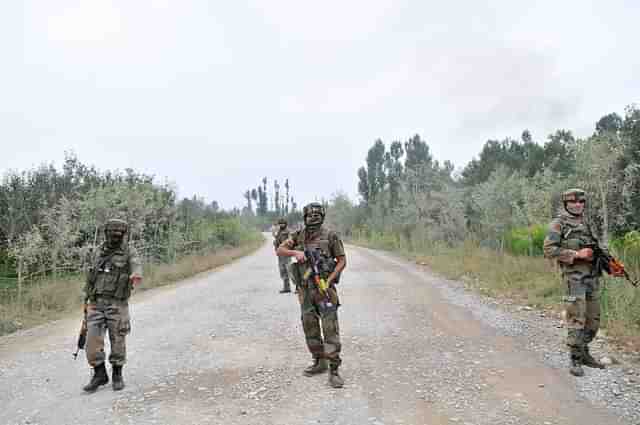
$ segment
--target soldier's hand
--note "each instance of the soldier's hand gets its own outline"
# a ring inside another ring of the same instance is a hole
[[[295,251],[295,257],[298,262],[303,263],[306,259],[303,251]]]
[[[138,285],[142,282],[142,277],[135,275],[134,275],[130,277],[130,281],[134,287]]]
[[[584,248],[577,251],[577,253],[576,258],[591,261],[593,258],[593,250],[590,248]]]
[[[624,264],[617,260],[612,258],[609,262],[609,270],[611,275],[615,277],[624,277],[625,275],[625,269]]]

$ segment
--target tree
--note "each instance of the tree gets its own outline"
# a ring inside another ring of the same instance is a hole
[[[524,210],[524,205],[522,193],[522,188],[527,184],[523,182],[523,177],[518,173],[514,173],[502,165],[484,182],[474,187],[472,193],[474,207],[480,214],[480,237],[489,242],[497,242],[497,246],[500,250],[504,249],[505,237],[510,230],[519,226],[524,226],[528,224]]]
[[[385,144],[379,139],[377,139],[372,147],[368,151],[366,160],[367,166],[367,171],[368,197],[369,202],[377,200],[378,195],[384,188],[386,181],[386,177],[384,171],[384,166]]]
[[[275,212],[277,216],[281,215],[280,194],[280,186],[277,180],[274,180],[274,196]]]
[[[410,170],[416,172],[425,165],[430,165],[433,159],[430,153],[429,148],[425,141],[421,140],[420,136],[416,134],[405,143],[405,152],[406,154],[404,167],[408,171]]]
[[[251,193],[252,191],[248,189],[244,194],[244,198],[245,198],[247,202],[247,207],[246,205],[247,210],[249,213],[253,213],[252,202],[252,195]]]
[[[290,188],[289,182],[288,178],[287,178],[284,185],[286,192],[286,196],[285,201],[286,201],[284,210],[284,214],[287,215],[289,214],[290,196],[289,190]]]
[[[609,200],[610,193],[618,189],[619,177],[617,165],[623,151],[617,135],[613,133],[604,133],[590,137],[588,140],[579,141],[576,147],[577,175],[578,179],[599,203],[595,202],[590,203],[599,210],[602,221],[602,240],[606,245],[609,239],[610,221],[609,213],[612,206]]]
[[[554,133],[549,135],[548,139],[543,148],[543,167],[548,168],[554,173],[566,177],[575,173],[575,157],[574,153],[576,141],[570,130],[558,130]]]
[[[621,117],[616,113],[610,113],[600,118],[596,124],[596,135],[602,135],[606,133],[612,133],[617,134],[621,130],[623,125],[623,121]]]
[[[438,171],[434,169],[433,159],[430,153],[429,147],[425,141],[421,140],[419,136],[417,135],[405,142],[404,180],[410,193],[425,193],[439,187],[439,183],[435,175]]]
[[[403,155],[403,150],[402,143],[398,141],[391,142],[390,150],[385,153],[385,159],[384,166],[387,177],[389,192],[389,206],[391,210],[398,206],[401,186],[403,175],[403,167],[400,159]]]
[[[369,184],[367,172],[364,166],[363,166],[358,169],[357,175],[358,173],[358,191],[365,205],[369,203],[370,196],[369,191]]]
[[[263,177],[262,181],[263,185],[262,190],[262,194],[261,209],[263,213],[263,215],[266,215],[268,211],[268,202],[267,181],[267,177]]]

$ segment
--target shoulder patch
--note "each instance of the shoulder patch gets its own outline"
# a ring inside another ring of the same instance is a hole
[[[562,224],[560,220],[556,219],[551,222],[549,228],[550,231],[553,232],[561,234],[562,232]]]

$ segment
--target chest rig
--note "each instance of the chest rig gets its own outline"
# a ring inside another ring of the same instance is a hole
[[[578,251],[585,248],[594,246],[597,242],[589,225],[583,220],[568,216],[561,216],[561,239],[560,246],[563,248]],[[564,274],[571,273],[579,273],[586,276],[595,274],[594,263],[590,260],[575,259],[573,264],[560,264]]]
[[[322,226],[318,231],[311,234],[304,229],[295,233],[293,237],[295,244],[293,249],[303,251],[306,249],[315,250],[319,250],[322,257],[323,257],[333,264],[334,269],[335,267],[335,262],[331,253],[329,240],[330,236],[330,232]],[[296,263],[292,265],[298,269],[299,276],[304,276],[306,273],[308,265],[304,264]],[[329,273],[325,272],[326,276],[322,277],[327,278]]]
[[[100,296],[105,296],[115,298],[121,300],[127,300],[131,294],[131,284],[129,280],[131,269],[128,249],[124,248],[120,248],[108,253],[102,253],[91,271],[89,276],[90,298],[94,300]]]
[[[278,232],[275,239],[276,247],[288,239],[290,234],[288,229],[284,229],[286,230],[278,230]]]
[[[562,237],[561,244],[562,248],[574,250],[579,250],[597,243],[596,239],[594,237],[590,227],[583,220],[579,220],[568,217],[562,217],[561,224],[561,233]]]

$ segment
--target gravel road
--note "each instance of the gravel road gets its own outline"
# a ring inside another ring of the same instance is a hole
[[[273,424],[284,425],[307,424],[384,425],[399,424],[540,424],[579,424],[583,425],[640,424],[639,370],[623,362],[603,371],[588,369],[586,378],[574,378],[566,372],[562,333],[557,318],[543,316],[540,312],[500,304],[465,291],[462,284],[437,277],[426,268],[385,253],[351,246],[347,246],[348,266],[339,288],[341,296],[340,324],[343,342],[343,389],[329,389],[326,375],[307,378],[300,374],[311,358],[306,352],[295,295],[278,294],[281,285],[272,248],[268,242],[259,251],[232,264],[174,285],[146,292],[134,298],[131,305],[133,330],[128,340],[129,359],[124,371],[126,389],[116,393],[107,385],[91,396],[81,391],[91,372],[83,359],[71,360],[79,318],[64,320],[0,338],[0,424]],[[599,355],[607,354],[606,342],[594,347]]]

